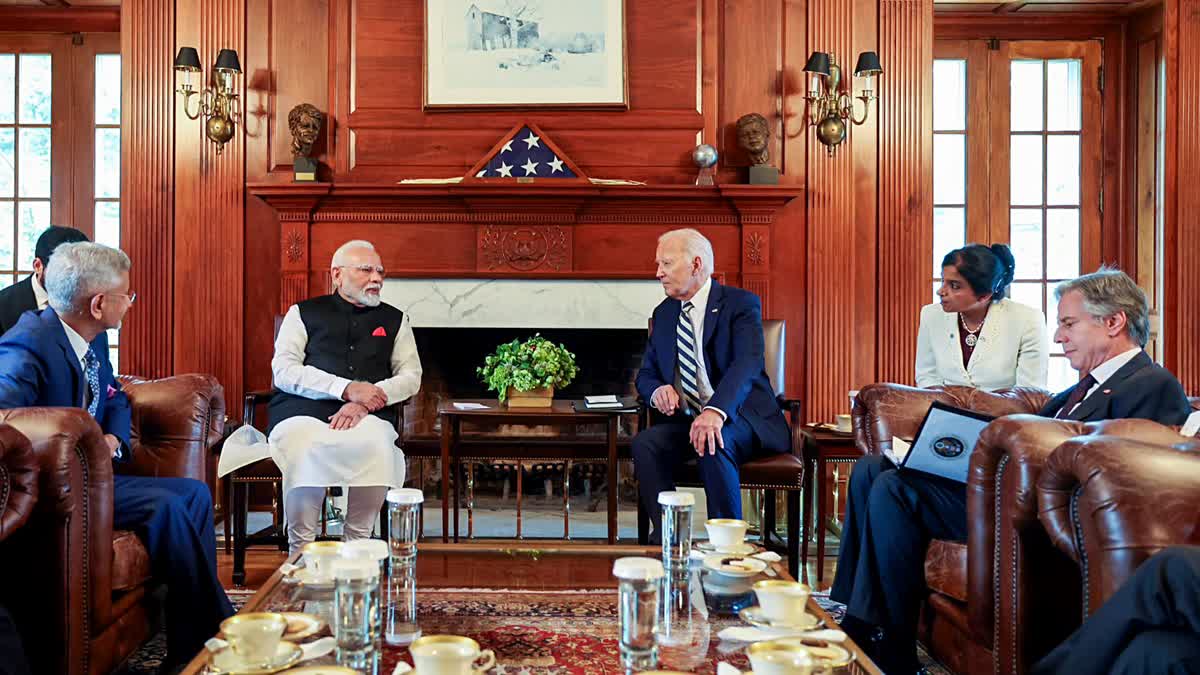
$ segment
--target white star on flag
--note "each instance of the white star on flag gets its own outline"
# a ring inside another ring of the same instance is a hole
[[[527,143],[527,149],[531,149],[534,147],[540,147],[539,145],[540,137],[534,135],[531,130],[529,137],[521,140]]]
[[[515,168],[503,162],[498,169],[499,176],[504,177],[512,177],[511,170]]]
[[[551,173],[557,172],[561,172],[563,169],[563,163],[561,159],[556,157],[548,163],[552,169]]]
[[[506,142],[502,148],[501,153],[506,152],[512,151],[512,138]]]
[[[536,168],[539,163],[531,161],[533,159],[528,159],[526,163],[522,167],[526,172],[526,176],[533,174],[536,174]]]

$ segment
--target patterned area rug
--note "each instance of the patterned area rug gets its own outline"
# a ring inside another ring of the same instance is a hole
[[[449,633],[469,636],[495,652],[498,663],[495,675],[622,675],[618,654],[616,593],[612,589],[576,591],[509,591],[489,589],[431,589],[419,591],[418,609],[424,634]],[[742,669],[749,668],[740,645],[722,645],[715,635],[723,628],[741,623],[729,616],[711,620],[709,630],[693,636],[694,645],[662,656],[663,666],[704,675],[715,673],[714,662],[726,661]],[[165,655],[165,637],[161,632],[135,652],[114,675],[156,675]],[[390,674],[399,660],[412,663],[406,649],[386,649],[379,673]],[[845,613],[844,605],[829,600],[827,593],[818,593],[814,599],[838,621]],[[931,675],[953,675],[920,649],[920,659]],[[253,591],[228,591],[235,608],[241,608],[253,595]],[[314,600],[300,600],[290,606],[271,609],[313,610]]]

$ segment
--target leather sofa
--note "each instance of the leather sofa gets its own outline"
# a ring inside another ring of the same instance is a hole
[[[32,671],[39,675],[99,675],[109,673],[152,634],[159,614],[150,581],[150,559],[143,545],[132,532],[113,530],[112,492],[114,463],[97,423],[79,408],[20,408],[0,411],[0,419],[28,438],[41,473],[38,482],[39,499],[27,524],[0,544],[0,575],[19,582],[0,585],[0,602],[10,610],[19,628]],[[117,466],[117,470],[134,475],[190,477],[213,484],[213,446],[220,440],[224,423],[223,388],[211,375],[182,375],[153,381],[122,378],[132,405],[132,461]]]
[[[31,515],[38,496],[38,464],[28,439],[13,427],[6,424],[0,424],[0,541],[6,539],[26,523]]]
[[[875,455],[891,445],[892,436],[912,439],[932,401],[1002,417],[986,427],[972,456],[967,488],[968,542],[932,541],[927,553],[925,571],[930,594],[920,620],[919,637],[935,658],[957,673],[1021,673],[1071,632],[1073,610],[1078,606],[1077,585],[1060,581],[1078,577],[1078,566],[1053,546],[1038,521],[1037,484],[1045,460],[1056,447],[1075,436],[1102,433],[1158,443],[1180,440],[1174,429],[1143,420],[1118,420],[1088,423],[1034,416],[1051,396],[1046,391],[1024,388],[991,392],[956,386],[922,389],[884,383],[867,386],[859,392],[853,413],[857,444],[862,452]]]
[[[1052,543],[1078,565],[1079,595],[1082,601],[1077,608],[1076,626],[1109,599],[1144,560],[1167,547],[1177,545],[1200,545],[1200,439],[1170,439],[1178,442],[1169,445],[1140,442],[1108,436],[1074,438],[1060,446],[1048,457],[1038,484],[1039,519]]]

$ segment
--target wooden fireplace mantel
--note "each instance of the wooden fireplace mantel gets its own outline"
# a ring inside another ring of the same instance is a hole
[[[805,190],[802,185],[725,185],[706,187],[687,185],[624,186],[487,183],[447,184],[281,183],[248,183],[247,192],[267,202],[276,212],[280,224],[281,312],[296,301],[327,291],[328,262],[334,250],[347,239],[369,239],[379,248],[390,277],[623,279],[653,277],[653,252],[658,234],[667,229],[695,226],[713,241],[718,279],[758,292],[769,316],[771,235],[776,213]]]

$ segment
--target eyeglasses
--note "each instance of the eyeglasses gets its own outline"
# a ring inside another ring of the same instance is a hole
[[[338,265],[339,268],[354,270],[362,274],[368,275],[376,271],[380,276],[386,276],[386,272],[384,266],[362,265],[353,266],[345,265]]]
[[[128,299],[128,303],[131,305],[135,302],[137,295],[136,292],[127,294],[115,293],[105,293],[101,295],[110,295],[124,297]]]

